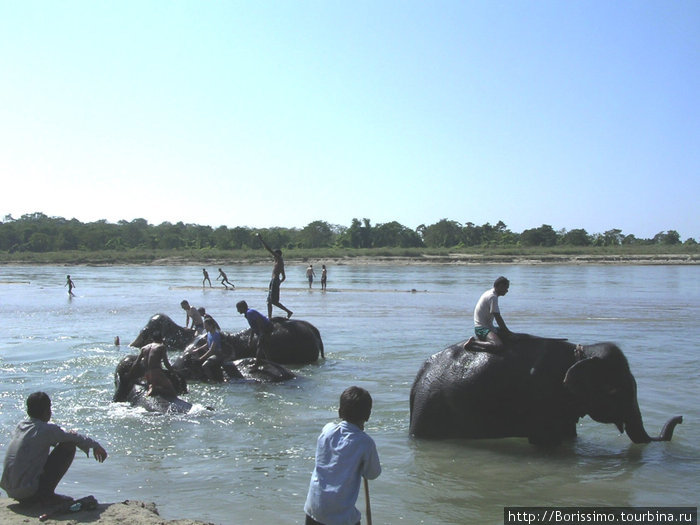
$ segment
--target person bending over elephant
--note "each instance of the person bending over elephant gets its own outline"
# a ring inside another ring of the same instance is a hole
[[[491,351],[497,352],[503,349],[503,337],[511,334],[500,313],[498,298],[507,294],[510,282],[507,278],[500,276],[495,280],[493,288],[483,293],[475,306],[474,313],[475,336],[471,336],[464,345],[464,349]],[[498,325],[497,327],[493,325],[494,319]]]
[[[142,348],[138,357],[131,368],[133,374],[141,365],[145,366],[145,372],[144,376],[148,385],[147,396],[159,394],[168,397],[175,397],[177,394],[176,389],[161,367],[161,363],[169,370],[173,373],[176,373],[168,359],[166,349],[160,332],[153,335],[153,342],[147,345]]]
[[[203,370],[208,379],[213,380],[221,380],[222,376],[221,366],[224,360],[223,350],[221,340],[221,333],[216,327],[215,321],[210,318],[205,320],[204,325],[207,335],[207,339],[205,343],[193,349],[192,352],[200,362]],[[202,351],[204,351],[203,355],[199,356]]]
[[[248,322],[250,327],[257,338],[256,359],[256,363],[254,368],[258,368],[263,358],[267,359],[266,347],[268,343],[268,339],[273,330],[273,326],[270,320],[262,314],[256,310],[249,308],[246,301],[239,301],[236,306],[239,313],[244,315]]]

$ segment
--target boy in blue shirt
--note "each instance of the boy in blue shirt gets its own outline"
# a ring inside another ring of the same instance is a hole
[[[345,389],[340,398],[339,415],[342,420],[340,423],[329,423],[325,425],[317,441],[315,466],[311,479],[304,509],[306,514],[305,525],[359,525],[362,513],[354,507],[359,493],[361,478],[375,479],[382,473],[376,446],[372,438],[364,432],[364,425],[371,415],[372,399],[368,391],[356,386]]]
[[[266,351],[268,336],[273,332],[273,324],[268,318],[256,310],[249,308],[246,301],[239,301],[236,305],[237,311],[245,316],[253,332],[257,337],[256,362],[256,367],[260,365],[260,360],[267,357]]]

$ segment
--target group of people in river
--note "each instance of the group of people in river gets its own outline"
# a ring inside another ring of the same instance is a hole
[[[317,439],[315,461],[304,507],[306,525],[324,525],[359,523],[361,514],[355,507],[362,479],[375,479],[381,474],[381,466],[375,442],[363,429],[372,411],[372,398],[367,390],[354,386],[345,390],[340,397],[338,414],[341,422],[326,423]],[[77,448],[92,454],[101,464],[107,457],[107,452],[95,440],[74,432],[67,432],[49,421],[51,417],[51,401],[45,392],[34,392],[26,400],[28,419],[19,424],[7,449],[0,486],[13,498],[23,503],[55,504],[72,499],[55,493],[55,489],[72,463]],[[503,336],[510,333],[501,315],[498,300],[509,292],[509,280],[502,276],[496,279],[492,287],[481,295],[473,311],[474,333],[464,344],[464,350],[499,352],[503,347]],[[273,256],[274,263],[267,301],[268,311],[267,317],[240,300],[236,305],[237,311],[245,317],[257,340],[256,363],[266,358],[265,346],[272,329],[272,307],[277,306],[290,316],[294,313],[279,302],[280,285],[286,278],[281,249],[274,250],[258,235],[263,245]],[[196,308],[183,299],[181,306],[186,313],[186,328],[192,328],[199,334],[207,333],[207,340],[193,350],[205,370],[209,367],[219,366],[224,358],[219,324],[201,308]],[[149,395],[175,396],[175,389],[161,367],[172,370],[162,337],[156,333],[152,342],[142,347],[133,368],[143,364]],[[316,273],[309,264],[306,273],[310,288]],[[223,271],[219,269],[222,285],[234,287]],[[321,278],[323,290],[326,283],[326,270],[324,264]],[[67,275],[67,285],[71,296],[74,285]],[[207,271],[203,269],[204,283],[210,280]]]
[[[281,249],[272,249],[258,232],[256,235],[265,249],[272,255],[274,261],[271,280],[269,284],[267,301],[268,313],[268,317],[271,318],[273,306],[277,307],[285,312],[288,319],[293,315],[292,311],[280,302],[280,286],[286,279],[285,267]],[[227,289],[235,290],[235,285],[231,283],[222,268],[218,268],[219,274],[216,280],[220,282]],[[313,282],[316,275],[311,263],[306,270],[306,275],[309,285],[309,289],[312,289]],[[327,288],[327,269],[325,264],[323,264],[321,274],[321,288],[324,292]],[[202,288],[207,282],[211,288],[213,286],[206,268],[202,268],[203,275]]]

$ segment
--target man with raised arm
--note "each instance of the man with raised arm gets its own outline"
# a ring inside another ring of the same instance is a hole
[[[273,304],[287,313],[287,318],[291,317],[293,312],[280,303],[280,285],[286,278],[281,249],[272,250],[259,233],[256,233],[257,237],[265,248],[274,258],[274,264],[272,274],[272,278],[270,282],[267,301],[268,311],[268,318],[272,318],[272,310]]]

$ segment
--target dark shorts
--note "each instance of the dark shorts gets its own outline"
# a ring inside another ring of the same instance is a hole
[[[270,281],[268,297],[267,302],[272,304],[279,303],[280,295],[280,279],[276,277]]]
[[[500,330],[496,327],[489,328],[487,327],[475,327],[475,334],[479,340],[484,341],[487,339],[488,334],[492,331],[496,334],[498,334]]]

